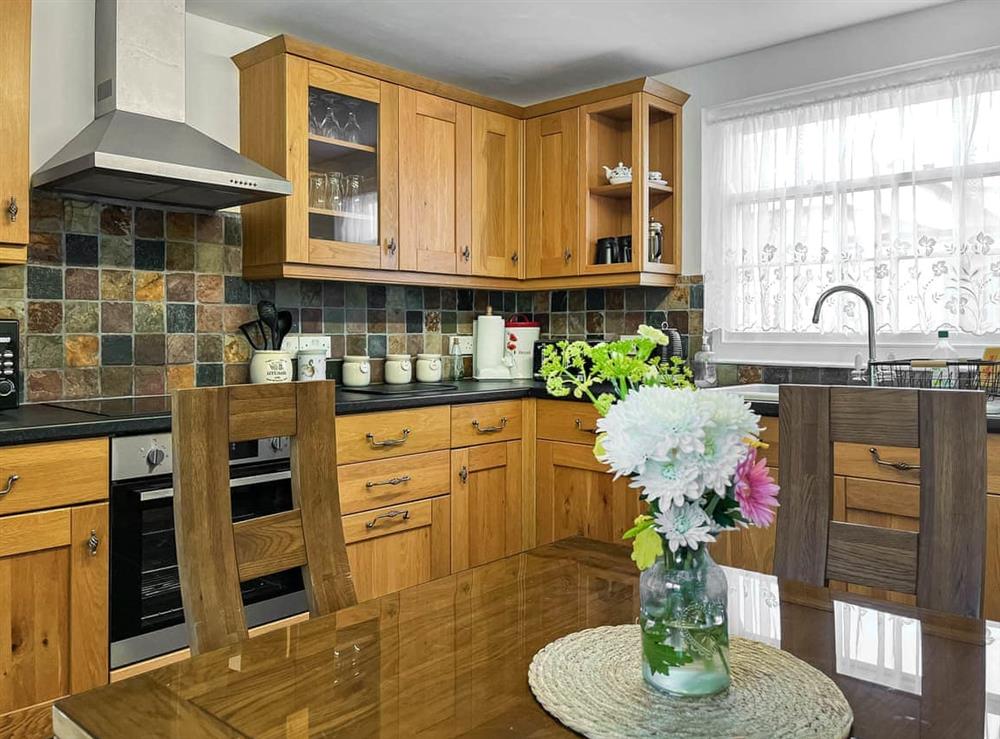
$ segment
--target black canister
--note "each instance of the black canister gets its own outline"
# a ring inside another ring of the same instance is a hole
[[[624,263],[628,263],[632,261],[632,235],[623,235],[618,237],[617,236],[618,252],[616,262]]]
[[[618,241],[615,237],[604,237],[597,240],[597,245],[595,259],[595,264],[608,264],[616,262],[619,250]]]

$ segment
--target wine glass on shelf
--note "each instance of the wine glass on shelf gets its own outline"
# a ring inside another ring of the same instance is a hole
[[[352,110],[348,112],[346,121],[343,128],[343,132],[345,140],[351,143],[360,143],[361,133],[361,128],[356,116],[355,112]]]
[[[311,133],[318,135],[323,135],[328,111],[328,107],[323,95],[319,93],[311,91],[309,97],[309,128]]]
[[[329,209],[328,195],[327,176],[321,173],[310,173],[309,180],[309,204],[311,208],[322,209]]]
[[[322,135],[331,138],[340,140],[344,138],[344,128],[337,116],[337,108],[338,96],[332,93],[326,93],[324,96],[327,110],[323,125]]]
[[[344,191],[344,174],[338,171],[327,173],[327,181],[328,199],[330,210],[339,211],[343,210],[343,205],[342,203]]]
[[[357,174],[347,175],[347,187],[346,191],[347,209],[350,213],[360,214],[361,208],[361,197],[360,192],[363,179],[361,175]]]

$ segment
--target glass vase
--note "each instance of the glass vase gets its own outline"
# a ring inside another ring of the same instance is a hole
[[[713,561],[705,545],[696,550],[682,548],[676,553],[671,553],[664,542],[665,554],[640,575],[640,622],[642,633],[643,675],[647,683],[656,689],[682,696],[706,696],[725,691],[730,686],[729,643],[727,613],[727,581],[722,568]]]

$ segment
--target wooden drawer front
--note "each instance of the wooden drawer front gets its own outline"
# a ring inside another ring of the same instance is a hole
[[[450,455],[448,451],[440,451],[380,461],[359,463],[338,467],[341,508],[344,515],[450,493]]]
[[[390,458],[430,451],[450,449],[450,415],[448,405],[416,409],[362,414],[343,417],[337,420],[337,444],[338,464],[342,464]]]
[[[861,510],[901,517],[919,518],[920,502],[920,490],[919,485],[896,483],[853,478],[845,478],[845,502],[847,510]]]
[[[834,474],[844,476],[913,484],[920,484],[920,469],[898,470],[888,465],[877,463],[869,450],[874,447],[883,462],[901,462],[913,465],[920,465],[920,451],[916,448],[899,447],[856,443],[839,442],[834,444]]]
[[[987,434],[987,486],[988,492],[1000,494],[1000,434]]]
[[[104,500],[108,499],[109,477],[109,446],[107,438],[100,438],[13,446],[0,448],[0,491],[9,485],[11,490],[0,497],[0,515],[65,506],[85,502]]]
[[[537,404],[536,421],[538,438],[565,442],[586,444],[591,447],[595,443],[596,425],[599,414],[592,404],[567,400],[539,400]]]
[[[422,500],[401,505],[391,506],[342,517],[345,539],[348,544],[415,529],[430,526],[432,522],[431,501]]]
[[[451,431],[452,447],[457,448],[480,444],[520,439],[522,434],[522,400],[498,402],[453,406],[451,410]]]

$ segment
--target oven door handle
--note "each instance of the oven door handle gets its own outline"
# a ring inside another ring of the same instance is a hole
[[[239,478],[235,478],[230,481],[230,489],[257,484],[282,480],[291,479],[291,470],[278,471],[280,472],[267,473]],[[143,502],[173,497],[174,491],[172,487],[170,488],[164,488],[140,493],[140,501]]]

